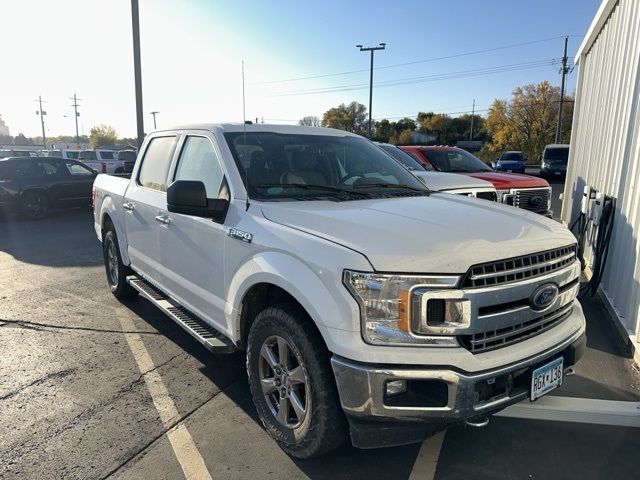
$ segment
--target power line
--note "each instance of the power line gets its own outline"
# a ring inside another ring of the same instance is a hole
[[[513,44],[461,53],[456,54],[425,59],[383,66],[375,67],[375,70],[387,69],[437,61],[448,59],[485,53],[545,42],[564,38],[564,36],[556,36],[532,41]],[[360,73],[368,71],[368,69],[355,70],[308,76],[268,81],[255,83],[254,85],[264,85],[322,78],[347,75],[356,73]],[[584,35],[570,35],[570,37],[581,37]]]
[[[554,59],[548,59],[516,64],[504,65],[452,72],[414,77],[407,77],[375,83],[377,87],[382,87],[397,86],[441,80],[445,80],[512,71],[551,65]],[[286,91],[270,95],[275,97],[284,96],[290,96],[316,94],[325,93],[336,93],[356,90],[360,90],[367,87],[367,84],[351,84],[320,88]]]

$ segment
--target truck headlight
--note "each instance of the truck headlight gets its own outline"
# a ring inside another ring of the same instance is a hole
[[[413,291],[417,289],[452,289],[458,284],[459,276],[422,276],[370,273],[345,270],[343,277],[344,284],[355,298],[360,307],[362,331],[365,342],[376,345],[404,345],[409,344],[418,345],[456,347],[458,343],[454,336],[440,335],[422,335],[413,333],[415,323],[410,312],[415,311],[420,315],[420,307],[412,304],[414,300]]]

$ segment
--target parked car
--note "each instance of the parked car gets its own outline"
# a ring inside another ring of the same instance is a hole
[[[114,150],[108,149],[100,149],[90,150],[83,150],[79,153],[78,160],[80,161],[89,167],[96,170],[101,173],[106,173],[110,174],[114,173],[118,167],[122,167],[122,162],[117,162],[114,158]]]
[[[468,196],[493,201],[497,201],[497,195],[496,190],[490,182],[463,175],[440,172],[428,171],[413,157],[405,152],[395,145],[382,143],[376,143],[379,147],[399,162],[425,185],[429,190]]]
[[[569,144],[551,144],[546,146],[541,157],[540,176],[544,178],[564,178],[566,174],[569,152]]]
[[[521,151],[508,151],[502,153],[493,166],[495,171],[511,173],[519,173],[524,174],[525,172],[526,159]]]
[[[251,394],[259,417],[268,432],[288,454],[301,458],[316,456],[342,445],[349,434],[354,446],[369,448],[418,442],[450,424],[465,422],[478,426],[487,423],[489,415],[519,401],[538,398],[559,386],[567,369],[578,361],[585,347],[585,320],[577,296],[580,271],[575,238],[564,225],[531,213],[488,202],[429,192],[413,175],[368,140],[341,130],[279,125],[207,124],[153,132],[146,137],[130,179],[100,174],[95,181],[94,221],[96,234],[102,243],[108,284],[116,299],[142,295],[210,350],[219,353],[244,350]]]
[[[49,150],[46,156],[51,157],[56,157],[66,159],[79,160],[80,150],[64,149],[53,149]]]
[[[32,152],[28,151],[8,149],[1,149],[0,152],[0,159],[2,158],[15,157],[30,157],[35,156]]]
[[[125,150],[114,151],[114,159],[118,164],[115,169],[115,173],[122,174],[129,174],[132,172],[135,162],[137,154],[137,151],[132,149],[125,149]]]
[[[493,171],[489,166],[465,150],[456,147],[444,146],[402,146],[401,149],[410,154],[424,165],[429,170],[454,173],[460,173],[491,182],[496,189],[499,202],[544,215],[552,218],[551,201],[551,188],[546,180],[537,177],[520,174],[511,174]]]
[[[45,217],[50,209],[90,206],[92,198],[92,186],[97,173],[79,162],[67,159],[51,157],[12,157],[0,160],[0,208],[9,211],[17,211],[32,219],[39,219]]]

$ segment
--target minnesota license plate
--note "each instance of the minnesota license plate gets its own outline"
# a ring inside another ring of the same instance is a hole
[[[514,171],[510,169],[509,170],[508,168],[507,173],[511,173]]]
[[[532,376],[531,389],[531,393],[530,397],[531,401],[541,397],[553,390],[562,384],[563,368],[563,356],[553,361],[534,370]]]
[[[554,172],[554,174],[559,176],[559,174],[560,176],[562,172]]]

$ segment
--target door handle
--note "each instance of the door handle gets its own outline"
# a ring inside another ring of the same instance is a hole
[[[157,215],[156,217],[155,215],[155,220],[160,223],[164,225],[168,225],[171,223],[171,219],[166,215]]]
[[[134,211],[135,207],[135,206],[133,203],[129,202],[122,204],[123,209],[130,212]]]

